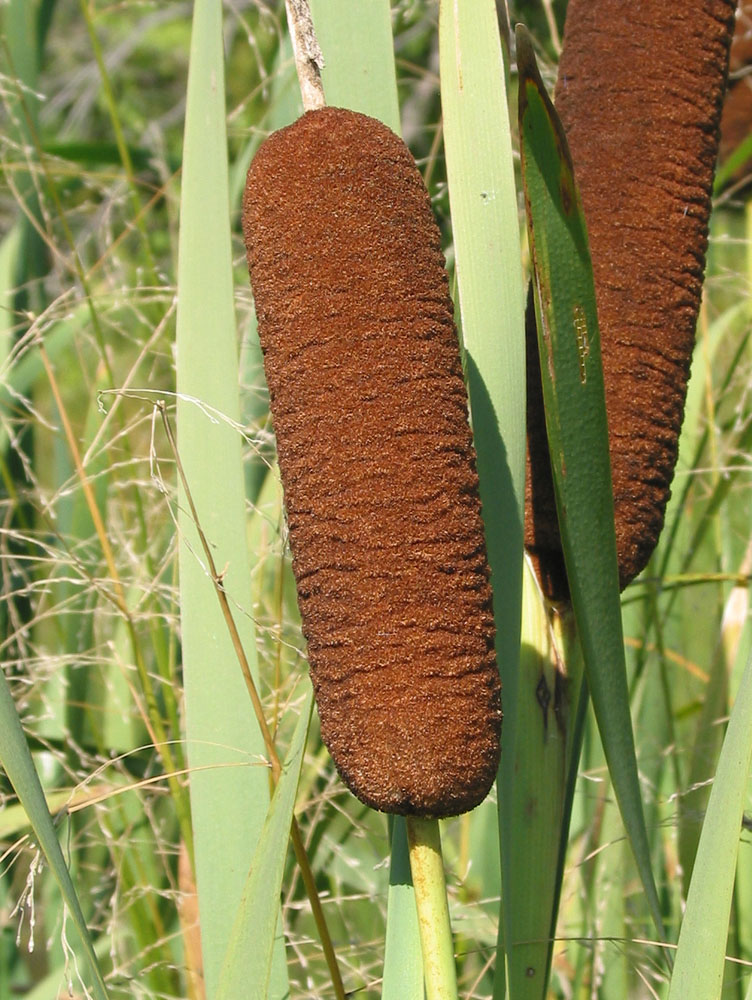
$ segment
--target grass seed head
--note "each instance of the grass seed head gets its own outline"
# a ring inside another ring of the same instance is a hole
[[[329,107],[308,113],[264,142],[250,168],[243,204],[243,224],[283,483],[298,597],[323,737],[344,780],[364,803],[389,812],[436,816],[458,814],[478,804],[488,792],[498,765],[501,712],[490,588],[465,387],[439,235],[422,178],[405,144],[380,122],[349,111]]]

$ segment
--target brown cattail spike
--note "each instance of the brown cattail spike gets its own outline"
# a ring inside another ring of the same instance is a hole
[[[602,345],[621,587],[625,586],[646,566],[662,528],[676,457],[703,279],[713,174],[718,147],[718,127],[727,74],[729,46],[734,26],[734,0],[686,0],[682,5],[650,0],[631,5],[619,0],[569,0],[555,102],[566,132],[581,193],[590,240]],[[551,549],[551,537],[534,536],[549,501],[539,487],[536,518],[528,488],[527,549]],[[529,437],[530,463],[539,469],[549,460]]]
[[[494,657],[491,597],[465,388],[439,236],[422,179],[404,143],[379,122],[347,110],[327,108],[308,113],[264,142],[250,168],[243,206],[243,223],[283,482],[299,602],[324,739],[344,780],[362,801],[384,811],[431,816],[457,815],[482,801],[494,779],[499,759],[500,685]]]
[[[722,113],[719,161],[723,164],[752,133],[752,0],[740,0],[737,10],[734,35],[730,51],[729,72],[729,86]],[[752,156],[747,156],[745,162],[740,164],[734,172],[732,180],[734,185],[748,188],[752,163]]]

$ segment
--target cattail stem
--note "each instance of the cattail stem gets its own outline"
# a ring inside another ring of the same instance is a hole
[[[454,954],[447,899],[445,878],[438,820],[410,816],[406,821],[410,862],[417,909],[423,960],[426,1000],[456,1000],[458,995]]]
[[[323,55],[317,40],[308,0],[286,0],[287,20],[295,58],[296,67],[304,109],[307,111],[320,109],[326,105],[320,71],[324,64]]]

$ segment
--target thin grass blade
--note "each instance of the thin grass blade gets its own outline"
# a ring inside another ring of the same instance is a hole
[[[0,374],[0,392],[3,388],[6,379],[5,368],[13,343],[15,320],[14,303],[18,281],[17,266],[19,254],[22,244],[22,226],[17,222],[6,234],[0,243]]]
[[[359,4],[348,0],[312,0],[311,7],[316,33],[324,58],[322,77],[327,103],[333,106],[348,108],[381,120],[399,135],[400,125],[390,7],[388,0],[360,0]]]
[[[98,963],[82,910],[60,847],[54,826],[34,764],[28,749],[22,727],[4,674],[0,670],[0,762],[31,822],[36,837],[59,887],[79,936],[91,976],[90,985],[96,1000],[107,1000],[108,994]]]
[[[719,996],[723,982],[725,951],[745,800],[752,761],[752,656],[748,661],[730,718],[719,760],[700,839],[676,953],[668,1000],[705,1000]]]
[[[520,129],[523,177],[534,278],[536,312],[547,426],[563,549],[586,670],[586,676],[612,781],[651,913],[660,935],[664,936],[659,902],[652,871],[638,776],[630,714],[619,593],[607,426],[596,306],[586,227],[564,132],[538,72],[531,40],[523,27],[517,27],[517,57],[520,76]]]

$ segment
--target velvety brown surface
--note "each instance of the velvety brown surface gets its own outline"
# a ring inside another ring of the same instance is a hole
[[[674,469],[704,270],[711,186],[718,143],[718,125],[727,72],[728,50],[734,23],[734,0],[685,0],[681,5],[660,0],[570,0],[555,97],[573,156],[589,231],[602,342],[621,587],[625,586],[645,567],[660,534]],[[551,526],[541,527],[546,517],[535,514],[529,476],[526,546],[530,549],[550,548]],[[542,512],[553,500],[539,486],[537,502]],[[532,452],[532,465],[546,469],[547,456]]]
[[[324,739],[344,780],[363,802],[387,812],[440,816],[461,813],[482,801],[492,784],[498,766],[501,713],[490,591],[465,388],[439,236],[422,179],[405,145],[381,123],[351,112],[330,108],[308,113],[264,142],[250,168],[243,204],[243,223],[285,495],[299,603]]]

